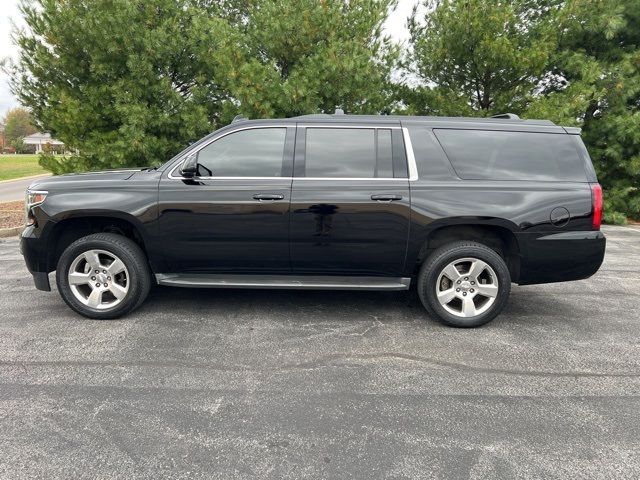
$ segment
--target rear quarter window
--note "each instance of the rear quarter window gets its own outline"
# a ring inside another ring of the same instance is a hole
[[[457,173],[462,179],[495,180],[566,181],[587,182],[584,164],[570,135],[549,133],[446,129],[435,129],[434,132]]]

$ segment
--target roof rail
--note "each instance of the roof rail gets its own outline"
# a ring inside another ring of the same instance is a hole
[[[513,113],[504,113],[502,114],[497,114],[492,116],[491,118],[498,119],[518,120],[520,120],[519,116]]]
[[[249,120],[246,117],[240,114],[241,115],[236,115],[233,119],[231,123],[233,124],[239,122]]]

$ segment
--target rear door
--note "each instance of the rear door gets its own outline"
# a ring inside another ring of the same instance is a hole
[[[350,125],[299,124],[297,130],[291,204],[290,245],[292,271],[296,273],[398,276],[403,272],[410,222],[410,196],[407,164],[401,127],[396,123],[372,126]]]

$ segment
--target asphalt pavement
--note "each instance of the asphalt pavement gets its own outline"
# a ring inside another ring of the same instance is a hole
[[[0,181],[0,202],[6,202],[20,200],[24,200],[26,188],[35,180],[38,178],[49,176],[50,174],[41,175],[17,179],[16,180]]]
[[[505,313],[481,329],[463,330],[444,327],[426,317],[415,292],[360,292],[155,289],[142,307],[124,320],[88,321],[70,311],[55,292],[36,292],[13,239],[0,241],[0,479],[113,478],[401,479],[426,478],[640,478],[640,230],[607,226],[608,247],[604,266],[592,279],[571,283],[515,287]]]

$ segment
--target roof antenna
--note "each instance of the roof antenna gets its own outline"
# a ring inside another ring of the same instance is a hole
[[[247,118],[241,114],[240,115],[236,115],[233,119],[231,123],[233,124],[239,122],[248,120],[248,118]]]
[[[336,108],[334,114],[337,115],[344,115],[345,113],[343,109],[341,108]]]

